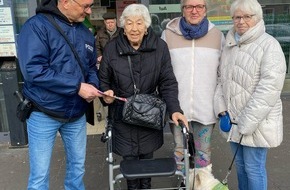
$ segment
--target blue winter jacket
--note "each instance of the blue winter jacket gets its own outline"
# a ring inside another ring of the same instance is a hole
[[[66,119],[77,118],[84,114],[88,104],[85,100],[78,95],[79,88],[81,83],[89,83],[97,87],[100,84],[97,76],[96,60],[95,39],[88,29],[81,23],[70,23],[54,14],[55,20],[67,36],[75,48],[80,58],[85,76],[84,76],[78,63],[71,49],[66,41],[56,29],[43,14],[37,14],[25,23],[18,37],[17,46],[19,63],[24,79],[23,95],[32,101],[38,109],[50,115],[57,117]]]

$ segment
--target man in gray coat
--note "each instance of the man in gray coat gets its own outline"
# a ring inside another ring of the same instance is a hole
[[[98,63],[100,63],[102,58],[104,48],[107,43],[107,42],[116,37],[117,37],[120,31],[120,29],[117,25],[117,22],[115,13],[111,12],[108,12],[103,15],[103,16],[105,27],[101,28],[97,33],[96,39],[97,57],[98,55],[97,59]]]

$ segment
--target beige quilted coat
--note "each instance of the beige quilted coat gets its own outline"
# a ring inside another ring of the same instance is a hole
[[[242,133],[244,135],[242,143],[244,145],[254,147],[275,147],[281,144],[283,137],[283,127],[282,104],[280,97],[284,82],[286,70],[285,58],[279,42],[274,38],[265,32],[264,20],[262,20],[244,34],[237,43],[235,39],[233,29],[227,34],[226,41],[226,45],[222,54],[218,86],[215,93],[214,104],[215,114],[217,115],[221,112],[227,110],[230,114],[232,122],[237,123],[237,126],[233,126],[230,132],[222,134],[230,141],[238,142]]]

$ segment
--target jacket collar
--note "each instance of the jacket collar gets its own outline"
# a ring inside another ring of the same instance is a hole
[[[255,26],[251,28],[241,36],[238,42],[236,42],[235,37],[235,32],[236,32],[233,27],[227,35],[226,40],[226,45],[228,46],[243,45],[251,43],[257,39],[258,38],[265,33],[265,27],[264,22],[265,21],[261,20]]]
[[[150,52],[156,50],[157,44],[157,38],[158,38],[153,31],[151,27],[149,27],[147,31],[148,31],[148,34],[144,36],[142,43],[138,50],[135,50],[130,44],[127,38],[124,34],[124,32],[123,27],[120,32],[120,33],[116,39],[117,41],[117,51],[118,51],[120,55],[131,55],[138,54],[138,52]]]
[[[56,16],[61,20],[66,21],[64,22],[70,23],[70,22],[66,16],[60,12],[60,11],[57,6],[58,4],[58,0],[43,0],[36,9],[36,14],[41,13],[43,13],[52,14]]]

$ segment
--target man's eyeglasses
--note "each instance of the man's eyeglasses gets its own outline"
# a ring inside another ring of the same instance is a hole
[[[195,6],[193,5],[184,5],[183,7],[186,11],[190,12],[194,10],[194,7],[198,13],[199,12],[200,12],[204,10],[205,6],[206,5],[199,4]]]
[[[239,23],[241,20],[242,18],[245,22],[249,22],[252,18],[252,17],[256,15],[254,14],[250,15],[238,16],[233,16],[232,18],[235,23]]]
[[[91,7],[95,4],[91,4],[83,5],[81,4],[75,0],[72,0],[81,7],[82,7],[84,12],[90,10],[88,9],[93,8]]]

